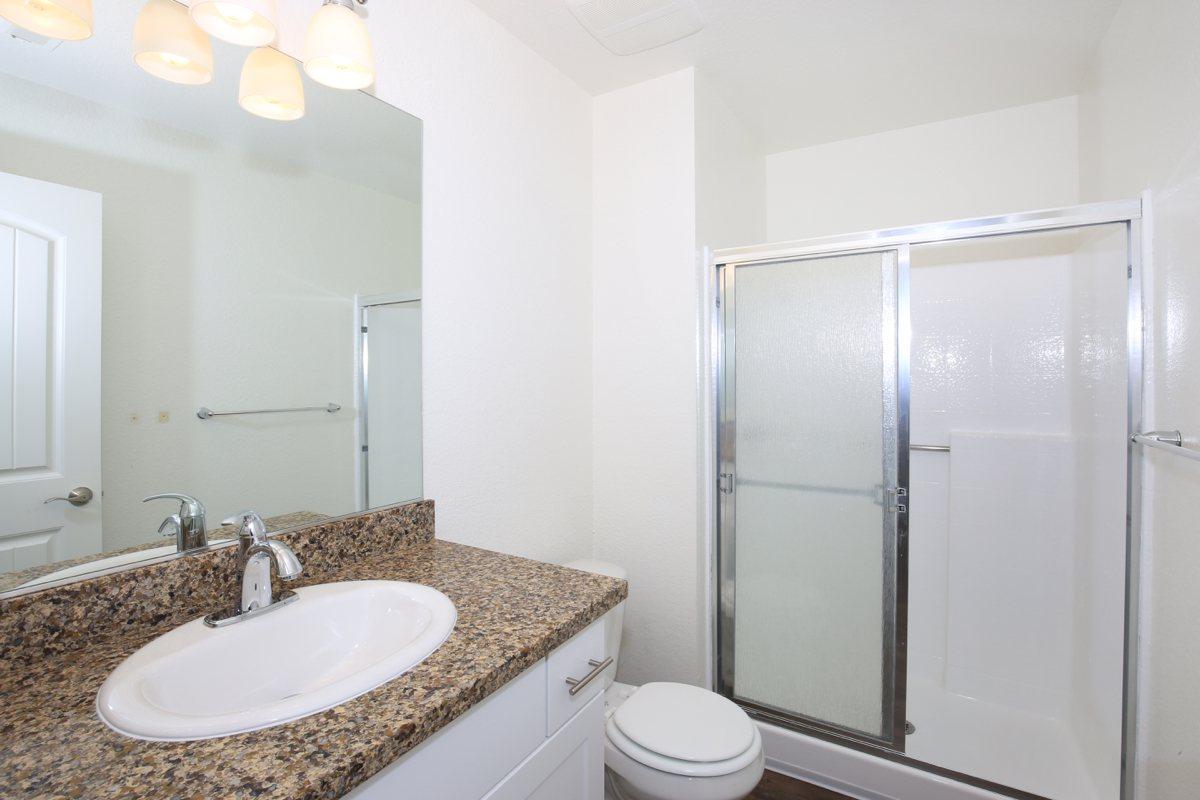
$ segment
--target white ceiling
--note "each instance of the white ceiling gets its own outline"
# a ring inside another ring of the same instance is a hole
[[[578,25],[562,0],[472,0],[480,7],[586,90],[597,95],[695,64],[743,121],[757,132],[769,153],[1079,93],[1092,55],[1122,0],[697,0],[708,24],[699,34],[649,52],[623,57],[609,53]]]
[[[306,116],[292,123],[263,120],[242,110],[236,102],[240,69],[249,49],[213,41],[215,72],[212,82],[201,86],[182,86],[151,77],[134,64],[131,51],[133,25],[144,0],[109,0],[96,4],[94,36],[82,42],[64,42],[51,51],[8,36],[9,25],[0,20],[0,71],[148,119],[216,140],[258,158],[319,172],[418,202],[421,197],[421,120],[364,93],[330,89],[305,78]]]

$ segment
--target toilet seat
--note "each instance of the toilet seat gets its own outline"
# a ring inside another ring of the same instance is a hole
[[[719,777],[732,774],[748,767],[761,757],[761,738],[757,728],[754,729],[752,742],[745,752],[732,759],[716,762],[697,762],[670,758],[646,749],[638,745],[623,734],[610,719],[606,727],[606,733],[611,744],[630,759],[650,768],[673,775],[702,778],[707,777]]]
[[[647,767],[674,775],[694,777],[715,777],[729,775],[752,765],[761,755],[761,738],[757,728],[739,707],[726,698],[698,687],[673,683],[650,683],[641,687],[625,700],[607,722],[606,733],[613,746],[631,759]]]

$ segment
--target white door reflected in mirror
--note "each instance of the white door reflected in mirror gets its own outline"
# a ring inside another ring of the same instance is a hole
[[[0,172],[0,510],[0,573],[23,570],[101,552],[101,500],[93,490],[101,486],[100,425],[101,197],[97,193]],[[82,503],[85,488],[91,496]]]

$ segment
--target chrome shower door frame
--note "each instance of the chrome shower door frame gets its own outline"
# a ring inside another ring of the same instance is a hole
[[[355,328],[356,403],[358,410],[356,441],[358,451],[356,462],[356,487],[357,501],[360,511],[368,510],[370,493],[369,478],[369,400],[370,380],[369,317],[371,308],[409,303],[421,303],[420,291],[406,291],[360,296],[356,296],[355,318],[354,322]],[[422,473],[422,486],[425,477]],[[424,416],[422,407],[422,426]]]
[[[909,309],[909,247],[905,243],[881,247],[869,247],[719,265],[717,281],[719,310],[716,353],[718,449],[717,458],[718,581],[717,602],[716,690],[763,718],[789,724],[790,718],[803,719],[802,725],[835,736],[903,750],[906,724],[907,602],[907,554],[908,514],[903,510],[909,484],[909,354],[911,343]],[[883,307],[882,342],[884,354],[894,354],[889,376],[895,395],[893,407],[884,402],[881,524],[883,563],[881,695],[883,699],[881,735],[877,737],[863,732],[736,696],[734,648],[736,569],[735,537],[736,499],[736,396],[727,389],[736,384],[736,267],[792,263],[838,257],[874,254],[893,257],[892,265],[881,262],[881,275],[886,291]],[[888,497],[892,491],[897,501],[889,506]]]
[[[738,701],[754,718],[1003,795],[1026,800],[1045,800],[1037,795],[907,757],[902,747],[905,704],[908,546],[907,514],[899,515],[895,553],[897,614],[893,674],[897,681],[892,715],[900,745],[892,745],[834,726],[816,723],[787,711],[747,704],[735,696],[734,634],[736,541],[734,494],[724,494],[725,476],[736,474],[736,409],[731,386],[736,374],[734,309],[725,300],[727,288],[734,297],[737,267],[890,250],[904,251],[903,282],[898,277],[897,354],[898,399],[897,442],[898,487],[908,487],[909,415],[909,345],[907,249],[914,245],[1108,225],[1125,225],[1127,246],[1127,420],[1123,710],[1121,741],[1121,800],[1134,800],[1139,577],[1140,573],[1142,467],[1131,436],[1143,429],[1144,359],[1142,199],[1132,199],[871,231],[772,244],[717,250],[713,255],[718,307],[713,317],[714,441],[716,449],[714,506],[715,534],[713,610],[715,635],[712,655],[715,690]]]

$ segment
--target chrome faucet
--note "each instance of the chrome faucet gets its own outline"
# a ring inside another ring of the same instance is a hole
[[[265,523],[260,515],[253,511],[243,511],[223,521],[223,525],[239,524],[237,534],[239,542],[238,562],[240,570],[240,593],[237,611],[230,615],[209,614],[204,622],[213,628],[250,618],[286,604],[297,598],[295,592],[285,591],[277,597],[273,594],[271,580],[272,564],[281,579],[289,582],[301,576],[302,566],[294,552],[283,542],[268,538]]]
[[[161,499],[180,500],[180,508],[178,513],[168,516],[159,527],[158,532],[166,536],[174,535],[178,552],[183,552],[208,546],[206,527],[206,511],[204,505],[196,498],[180,493],[162,493],[143,498],[143,502]]]

